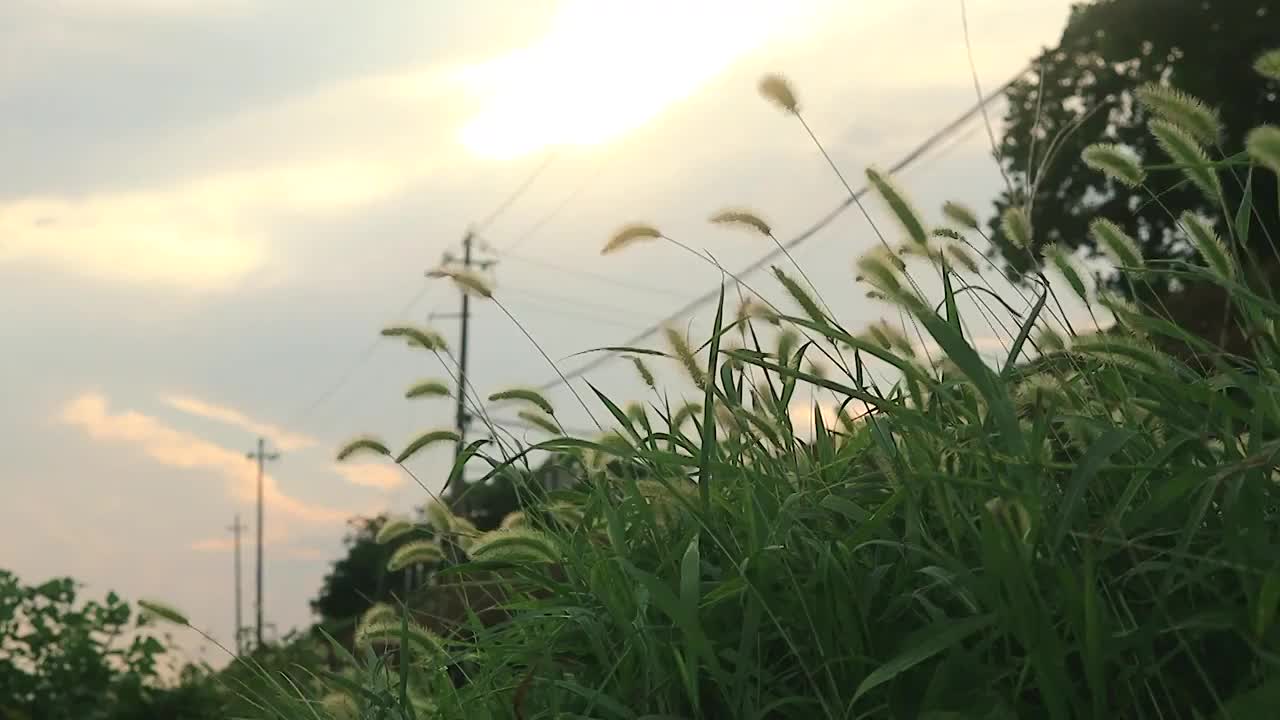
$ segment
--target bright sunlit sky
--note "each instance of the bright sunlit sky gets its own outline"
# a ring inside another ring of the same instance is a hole
[[[708,226],[705,217],[727,205],[746,206],[769,218],[780,238],[797,233],[839,202],[844,192],[795,120],[758,98],[755,81],[768,71],[791,78],[809,122],[851,179],[869,164],[888,166],[975,101],[956,0],[667,1],[517,0],[350,2],[331,0],[4,0],[0,5],[0,417],[0,564],[32,582],[69,574],[91,591],[167,599],[227,643],[233,614],[229,525],[237,512],[252,521],[254,467],[244,456],[261,434],[281,453],[267,479],[267,617],[281,631],[309,622],[308,602],[340,548],[347,517],[420,505],[426,495],[398,470],[377,464],[335,465],[334,449],[355,434],[376,432],[397,447],[420,431],[452,423],[448,403],[403,401],[409,383],[445,374],[429,357],[375,338],[382,325],[456,311],[457,293],[422,274],[551,156],[535,184],[483,231],[499,296],[554,359],[624,339],[718,282],[718,272],[661,243],[602,258],[598,248],[624,222],[643,220],[737,268],[769,249],[757,237]],[[969,18],[978,73],[987,88],[1001,84],[1062,31],[1069,0],[970,0]],[[1000,184],[981,123],[972,123],[898,178],[930,219],[948,198],[985,210]],[[857,329],[883,314],[853,283],[852,260],[875,242],[864,221],[848,213],[795,253],[844,324]],[[498,308],[478,303],[473,323],[471,376],[481,393],[546,381],[552,371]],[[628,367],[615,362],[588,377],[621,400],[642,397]],[[443,447],[413,462],[418,475],[438,487],[449,453]],[[586,421],[562,389],[552,395],[570,425]],[[429,324],[454,338],[456,320],[437,316]],[[252,546],[247,544],[245,598],[251,599]]]

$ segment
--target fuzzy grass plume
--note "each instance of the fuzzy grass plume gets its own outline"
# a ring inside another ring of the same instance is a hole
[[[362,647],[377,645],[399,646],[405,638],[411,644],[431,655],[438,655],[444,652],[444,642],[439,636],[414,622],[403,623],[398,619],[375,622],[358,626],[354,635],[356,645]]]
[[[443,351],[447,349],[447,344],[443,337],[432,330],[410,326],[401,325],[387,327],[380,332],[383,337],[401,337],[406,339],[411,346],[421,347],[430,351]]]
[[[1142,266],[1142,255],[1136,241],[1110,220],[1099,218],[1090,223],[1090,234],[1107,255],[1121,267],[1130,268],[1138,268]]]
[[[1201,143],[1212,145],[1218,141],[1222,133],[1222,125],[1217,112],[1198,99],[1168,86],[1146,83],[1135,92],[1139,101],[1163,121],[1182,129]]]
[[[915,356],[914,346],[904,333],[884,320],[880,320],[868,326],[866,333],[869,339],[876,344],[888,350],[899,352],[905,357],[911,358]]]
[[[779,324],[780,319],[775,311],[771,307],[748,295],[739,304],[736,314],[736,319],[740,324],[747,320],[756,319],[775,325]],[[745,332],[745,327],[740,328]]]
[[[490,402],[517,401],[533,405],[543,412],[549,415],[555,415],[554,408],[546,398],[539,392],[531,389],[514,388],[493,393],[488,398]]]
[[[554,537],[542,532],[526,528],[515,528],[488,532],[478,537],[467,553],[474,559],[500,560],[524,563],[555,563],[560,561],[563,556],[563,551]]]
[[[788,327],[779,332],[776,340],[775,351],[779,361],[783,364],[789,364],[793,358],[794,353],[801,343],[801,335],[793,329]]]
[[[1185,175],[1212,201],[1222,196],[1222,192],[1219,178],[1204,150],[1192,135],[1176,124],[1156,119],[1149,124],[1150,130],[1165,153],[1177,164],[1181,167]]]
[[[1034,345],[1038,348],[1041,353],[1046,353],[1066,350],[1066,344],[1061,334],[1051,327],[1042,327],[1039,331],[1034,340]]]
[[[413,531],[415,526],[412,521],[407,518],[401,517],[394,517],[387,519],[375,536],[375,542],[378,544],[387,544],[408,534]]]
[[[1116,182],[1131,188],[1139,187],[1145,180],[1146,174],[1137,157],[1128,149],[1120,145],[1100,143],[1088,146],[1082,153],[1082,158],[1087,166],[1102,173]]]
[[[670,421],[670,426],[673,431],[677,430],[689,421],[698,417],[702,414],[702,408],[701,404],[694,402],[689,402],[680,406],[672,415]]]
[[[364,436],[346,443],[337,453],[336,460],[341,463],[358,454],[373,454],[381,456],[390,456],[391,452],[383,441],[371,436]]]
[[[1066,405],[1067,396],[1060,379],[1054,375],[1047,373],[1036,373],[1023,380],[1017,388],[1017,399],[1020,405],[1024,407],[1054,408],[1061,407]]]
[[[878,193],[887,204],[911,240],[918,245],[928,245],[928,233],[916,212],[904,196],[885,175],[872,168],[866,168],[866,176]]]
[[[517,411],[517,417],[532,426],[549,434],[560,436],[563,432],[557,422],[553,417],[541,412],[528,409]]]
[[[357,703],[350,695],[340,692],[333,692],[324,696],[320,702],[320,708],[329,720],[360,720],[360,711]]]
[[[877,246],[860,257],[855,264],[858,272],[857,280],[868,282],[879,291],[888,296],[893,296],[903,291],[899,273],[905,272],[905,263],[890,251],[882,246]]]
[[[1280,174],[1280,127],[1273,125],[1264,125],[1253,129],[1249,133],[1246,140],[1246,148],[1251,158],[1256,162],[1272,171],[1273,173]]]
[[[650,225],[641,223],[632,223],[624,227],[612,235],[601,251],[601,255],[608,255],[619,251],[635,243],[661,238],[662,234],[658,229]]]
[[[452,281],[465,293],[484,298],[492,298],[493,290],[489,283],[474,272],[443,268],[427,271],[427,278],[447,278]]]
[[[642,381],[648,388],[652,389],[656,388],[656,379],[644,361],[640,358],[633,355],[628,355],[627,358],[633,365]]]
[[[1208,267],[1223,282],[1233,280],[1237,267],[1226,246],[1206,219],[1187,210],[1179,218],[1180,225],[1188,238]]]
[[[1088,292],[1082,277],[1079,273],[1067,252],[1059,246],[1051,246],[1046,253],[1046,257],[1064,278],[1077,296],[1088,303]]]
[[[190,626],[189,620],[184,614],[169,604],[157,601],[144,599],[137,602],[138,607],[145,612],[148,616],[182,626]]]
[[[399,617],[399,610],[388,603],[384,602],[375,602],[361,615],[359,625],[370,625],[382,623],[398,621]]]
[[[387,566],[388,570],[395,572],[416,564],[433,564],[441,562],[446,558],[440,546],[430,540],[418,540],[406,543],[395,550],[389,560]]]
[[[942,207],[942,214],[949,220],[964,228],[971,230],[977,230],[981,227],[976,214],[971,208],[957,201],[946,201]]]
[[[714,224],[743,227],[756,232],[762,235],[772,237],[772,230],[769,224],[754,213],[740,209],[726,209],[717,213],[709,219]]]
[[[827,322],[826,316],[813,296],[795,280],[775,265],[772,270],[775,277],[789,295],[812,321],[818,324],[823,324]]]
[[[450,395],[449,387],[442,381],[438,380],[427,380],[416,383],[406,391],[405,396],[408,399],[412,399],[428,397],[446,397]]]
[[[1280,82],[1280,49],[1273,49],[1264,53],[1257,58],[1253,66],[1254,70],[1259,74],[1268,79]]]
[[[413,440],[394,460],[398,463],[403,463],[423,449],[441,442],[448,442],[457,443],[460,439],[455,431],[442,429],[425,432]]]
[[[974,256],[968,248],[964,246],[955,244],[947,244],[944,248],[944,255],[954,264],[962,267],[969,272],[975,274],[980,274],[980,268],[978,263]]]
[[[763,97],[777,105],[786,112],[793,114],[799,114],[799,105],[795,94],[788,80],[780,74],[767,74],[761,78],[758,84],[758,90]]]
[[[454,515],[449,507],[443,502],[432,500],[425,505],[424,509],[424,513],[430,526],[438,532],[452,532],[455,526],[457,518]]]
[[[705,389],[708,381],[705,370],[699,362],[685,335],[673,327],[664,328],[664,334],[674,356],[685,370],[689,377],[699,389]]]
[[[1028,215],[1024,208],[1018,207],[1010,207],[1003,214],[1001,218],[1001,228],[1006,238],[1016,247],[1020,249],[1030,249],[1032,245],[1032,226]]]

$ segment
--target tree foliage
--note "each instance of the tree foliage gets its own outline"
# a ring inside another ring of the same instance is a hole
[[[397,589],[404,587],[405,571],[387,571],[387,562],[399,543],[383,545],[376,542],[378,532],[389,518],[384,514],[373,517],[356,517],[349,521],[350,530],[344,540],[347,555],[335,562],[329,574],[325,577],[319,594],[311,603],[312,610],[324,621],[345,620],[358,616],[374,603],[388,600]]]
[[[192,720],[218,717],[218,695],[201,669],[189,666],[182,671],[177,684],[166,686],[160,682],[161,660],[167,650],[160,640],[146,630],[146,621],[114,593],[108,593],[102,601],[79,599],[77,583],[68,578],[54,579],[36,586],[23,585],[14,574],[0,569],[0,717],[4,720],[132,720],[155,719]]]
[[[1144,258],[1188,258],[1193,251],[1175,230],[1176,216],[1165,208],[1192,209],[1212,217],[1224,214],[1175,168],[1150,171],[1144,187],[1127,187],[1087,167],[1080,154],[1090,143],[1107,142],[1128,148],[1148,166],[1170,164],[1147,127],[1149,112],[1135,100],[1135,89],[1147,82],[1171,84],[1218,110],[1224,129],[1220,147],[1241,148],[1247,131],[1280,116],[1280,84],[1253,71],[1254,61],[1274,45],[1280,16],[1280,0],[1096,0],[1074,6],[1059,44],[1036,58],[1031,73],[1007,89],[1008,110],[998,154],[1011,186],[1000,195],[991,228],[993,241],[1012,278],[1040,269],[1044,248],[1054,245],[1100,253],[1087,228],[1096,217],[1112,221],[1138,241]],[[1252,174],[1252,200],[1259,227],[1276,227],[1277,197],[1275,176],[1265,173]],[[1028,204],[1034,237],[1030,253],[1014,245],[999,221],[1008,209]],[[1223,188],[1230,210],[1240,206],[1247,171],[1222,172]],[[1258,231],[1250,236],[1251,249],[1267,260],[1275,259],[1267,234]],[[1163,294],[1169,290],[1167,281],[1154,288]]]

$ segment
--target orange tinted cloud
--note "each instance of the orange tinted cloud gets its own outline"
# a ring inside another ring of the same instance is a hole
[[[153,417],[134,411],[110,412],[106,397],[95,393],[86,393],[77,397],[64,408],[60,416],[62,423],[81,429],[94,440],[132,445],[154,461],[170,467],[218,472],[227,480],[230,495],[239,501],[250,502],[256,498],[256,469],[245,457],[243,452],[229,449],[166,425]],[[308,503],[283,493],[272,476],[266,475],[263,480],[264,504],[275,513],[300,522],[316,524],[340,524],[350,516],[348,512]]]
[[[210,403],[190,396],[173,395],[162,398],[166,404],[185,413],[235,426],[268,439],[281,450],[287,452],[316,446],[317,441],[313,438],[303,434],[291,432],[272,424],[261,422],[247,416],[235,409]]]
[[[344,463],[334,465],[333,469],[350,483],[364,487],[369,487],[384,491],[394,490],[404,484],[405,480],[401,470],[386,465],[367,463]]]

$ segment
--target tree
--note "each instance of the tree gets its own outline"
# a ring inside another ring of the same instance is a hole
[[[324,622],[339,623],[356,618],[375,603],[392,601],[406,589],[406,571],[388,571],[387,562],[402,542],[423,537],[421,533],[402,537],[384,545],[376,542],[376,535],[389,519],[386,514],[373,517],[357,517],[349,521],[350,531],[344,540],[346,555],[335,563],[310,607]],[[452,509],[470,522],[481,532],[496,529],[507,515],[529,504],[536,493],[573,484],[580,470],[569,455],[552,455],[525,478],[513,467],[484,482],[467,486],[465,502]]]
[[[102,720],[192,720],[220,717],[219,696],[202,671],[189,666],[182,672],[181,683],[165,688],[159,681],[158,660],[167,652],[163,644],[145,630],[145,621],[114,593],[108,593],[102,602],[78,599],[76,583],[68,578],[54,579],[37,586],[25,586],[11,573],[0,569],[0,719]]]
[[[370,518],[357,516],[349,521],[350,530],[344,540],[347,551],[346,556],[335,562],[331,571],[324,579],[320,592],[311,604],[312,610],[324,621],[344,621],[359,616],[375,602],[388,600],[396,590],[404,586],[405,571],[392,572],[387,569],[387,563],[396,545],[381,545],[376,542],[376,535],[389,518],[384,514]]]
[[[1251,71],[1255,58],[1280,43],[1275,28],[1280,25],[1280,0],[1099,0],[1074,5],[1059,44],[1036,58],[1031,75],[1016,82],[1006,92],[1008,103],[1004,135],[999,147],[1001,165],[1010,185],[997,200],[991,238],[1011,278],[1020,278],[1042,266],[1041,250],[1052,244],[1098,253],[1087,231],[1089,221],[1100,217],[1116,222],[1140,242],[1145,258],[1187,258],[1191,253],[1175,231],[1175,220],[1164,208],[1197,209],[1208,217],[1222,217],[1222,208],[1212,205],[1174,169],[1150,172],[1145,188],[1129,189],[1086,167],[1079,157],[1086,145],[1101,141],[1128,146],[1148,165],[1170,163],[1146,129],[1147,113],[1135,100],[1135,90],[1145,82],[1166,82],[1218,109],[1225,130],[1216,156],[1239,152],[1249,129],[1280,117],[1280,85]],[[1029,197],[1034,238],[1031,253],[1012,245],[1000,227],[1000,216],[1010,207],[1024,207]],[[1262,227],[1277,227],[1276,177],[1268,172],[1253,175],[1253,199]],[[1223,185],[1229,211],[1239,207],[1244,181],[1224,171]],[[1268,237],[1260,232],[1251,235],[1249,249],[1262,259],[1276,259]],[[1163,297],[1172,289],[1165,280],[1152,289]]]

